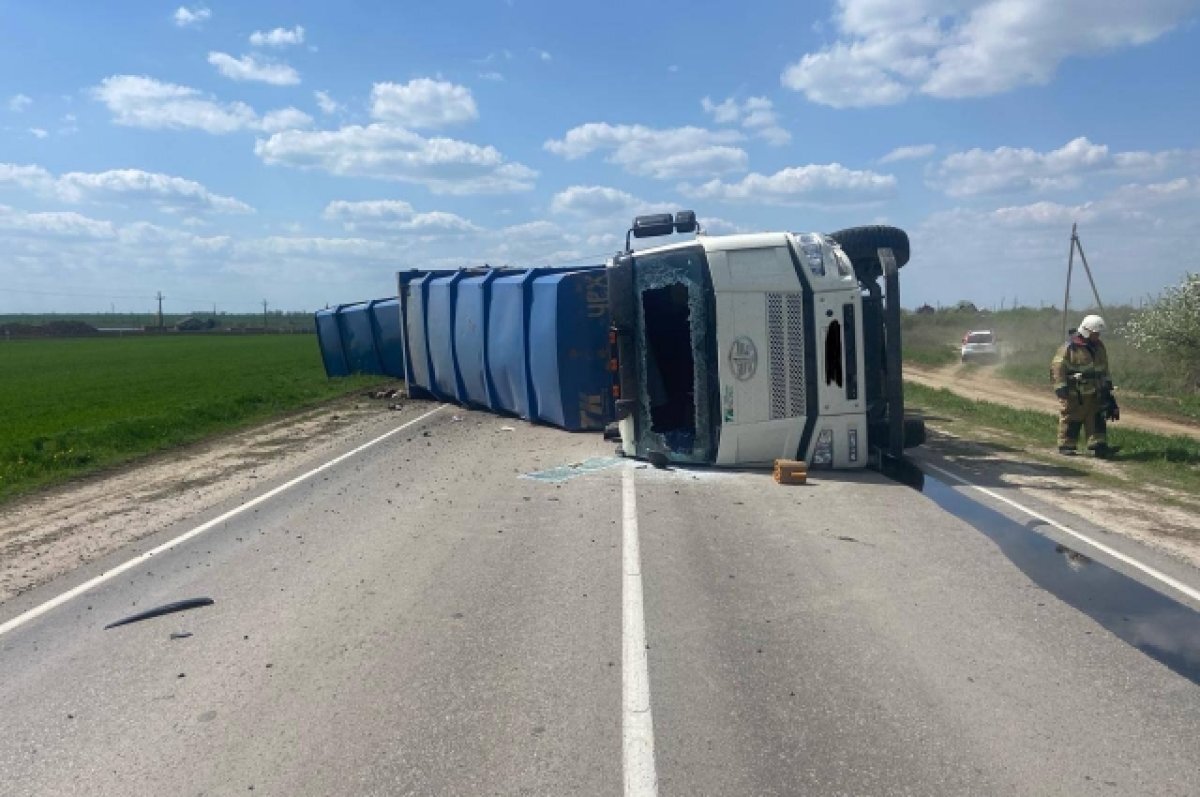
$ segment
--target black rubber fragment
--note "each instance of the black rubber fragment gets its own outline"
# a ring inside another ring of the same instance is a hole
[[[111,623],[105,626],[104,630],[164,615],[215,604],[212,598],[203,597],[188,599],[156,607]]]

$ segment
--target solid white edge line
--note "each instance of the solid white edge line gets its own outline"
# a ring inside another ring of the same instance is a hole
[[[653,725],[651,711],[639,544],[634,471],[627,466],[622,473],[623,552],[622,631],[623,654],[622,663],[622,719],[624,794],[628,797],[654,797],[657,793],[657,779],[655,763]]]
[[[385,433],[241,505],[113,568],[0,625],[0,635],[7,633],[153,557],[197,536],[210,529],[282,493],[316,475],[350,458],[444,409],[448,405],[442,404],[436,408]]]
[[[928,463],[923,462],[924,466],[960,483],[977,490],[1069,535],[1081,540],[1107,555],[1136,569],[1196,601],[1200,602],[1200,591],[1193,588],[1145,564],[1090,537],[993,491],[973,483],[948,471]]]

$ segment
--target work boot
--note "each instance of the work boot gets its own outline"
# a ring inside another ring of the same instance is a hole
[[[1090,446],[1089,449],[1096,458],[1106,459],[1111,458],[1115,450],[1103,441]]]
[[[1058,447],[1058,451],[1061,455],[1068,456],[1076,456],[1077,454],[1076,448],[1073,446],[1069,446],[1061,445]]]

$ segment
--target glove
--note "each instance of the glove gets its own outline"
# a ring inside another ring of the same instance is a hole
[[[1061,400],[1067,400],[1069,393],[1069,389],[1067,385],[1060,385],[1055,388],[1055,396]]]

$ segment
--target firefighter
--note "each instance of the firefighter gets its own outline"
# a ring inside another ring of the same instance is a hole
[[[1107,327],[1099,315],[1088,315],[1081,321],[1077,330],[1073,330],[1067,341],[1057,352],[1051,363],[1051,372],[1060,406],[1057,441],[1060,454],[1071,456],[1076,454],[1080,428],[1085,429],[1087,449],[1100,458],[1109,457],[1113,452],[1106,439],[1106,420],[1119,420],[1119,410],[1113,397],[1106,350],[1100,337]]]

